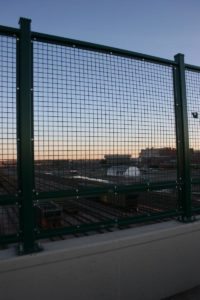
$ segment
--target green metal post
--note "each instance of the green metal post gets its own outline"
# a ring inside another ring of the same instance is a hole
[[[21,233],[20,238],[22,243],[20,245],[19,250],[21,254],[25,254],[35,252],[39,250],[39,248],[35,241],[35,222],[33,200],[34,177],[33,168],[33,99],[32,95],[33,81],[32,49],[30,25],[32,20],[20,18],[19,25],[20,23],[20,36],[18,44],[18,68],[17,72],[18,84],[18,141],[19,144],[18,149],[19,175],[20,190],[22,201],[20,211],[20,227]]]
[[[189,141],[188,126],[187,105],[186,92],[185,73],[184,54],[176,54],[175,57],[175,61],[177,65],[174,69],[174,77],[175,99],[176,126],[177,149],[178,163],[178,168],[177,172],[178,176],[179,196],[179,204],[183,212],[181,220],[184,221],[189,222],[192,220],[191,207],[191,186],[190,163],[190,156]]]

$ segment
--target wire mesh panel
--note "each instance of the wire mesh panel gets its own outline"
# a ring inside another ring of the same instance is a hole
[[[98,187],[112,185],[132,185],[136,183],[176,180],[176,153],[173,80],[172,66],[165,66],[135,59],[98,52],[34,41],[34,119],[35,179],[37,191],[50,191],[74,189],[88,187]]]
[[[19,208],[14,205],[7,205],[5,206],[0,206],[0,239],[2,235],[3,236],[8,235],[13,235],[18,233],[19,231]]]
[[[176,203],[177,193],[175,189],[164,189],[160,190],[150,191],[139,193],[123,193],[117,194],[109,193],[96,196],[63,198],[57,198],[50,200],[45,200],[41,201],[36,208],[37,214],[37,222],[39,230],[66,228],[85,226],[100,223],[103,225],[98,228],[102,228],[107,224],[113,222],[116,224],[121,221],[124,220],[137,218],[141,216],[148,216],[154,214],[161,214],[169,210],[173,211],[177,208]]]
[[[189,70],[186,70],[186,79],[187,101],[188,118],[189,134],[190,156],[191,176],[193,180],[200,180],[200,138],[199,140],[200,132],[200,72],[193,71]],[[192,192],[192,202],[193,206],[200,206],[199,202],[200,198],[200,194],[199,185],[193,185]]]
[[[0,195],[6,195],[15,193],[17,188],[17,182],[16,157],[17,153],[16,148],[16,38],[5,36],[0,36]]]

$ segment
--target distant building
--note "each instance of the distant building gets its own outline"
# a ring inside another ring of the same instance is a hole
[[[111,165],[123,165],[130,164],[131,159],[131,155],[127,154],[109,154],[104,156],[106,164]]]
[[[142,149],[139,155],[139,160],[141,165],[142,164],[144,166],[159,168],[159,167],[164,168],[172,168],[176,167],[176,160],[177,153],[175,148],[165,147],[163,148],[150,148]]]
[[[174,157],[172,158],[176,157],[176,150],[175,148],[165,147],[163,148],[150,148],[142,149],[139,156],[141,157],[139,158],[153,158]]]
[[[120,165],[122,166],[114,166],[110,167],[107,171],[107,176],[114,176],[131,177],[136,177],[140,176],[140,171],[137,167],[131,166],[131,167],[124,165]]]
[[[143,158],[156,157],[160,157],[160,149],[150,148],[145,148],[147,149],[142,149],[139,156],[141,157],[139,158]]]

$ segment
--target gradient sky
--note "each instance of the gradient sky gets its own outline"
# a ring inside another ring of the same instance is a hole
[[[192,64],[200,65],[200,41],[199,37],[200,23],[200,0],[120,0],[25,0],[0,0],[0,24],[14,27],[18,27],[18,20],[20,16],[32,19],[32,30],[47,33],[103,44],[135,51],[171,59],[177,53],[184,53],[186,62]]]
[[[35,151],[36,157],[71,157],[100,158],[109,153],[127,153],[137,157],[142,148],[153,147],[175,147],[175,130],[172,69],[144,62],[125,59],[87,52],[83,54],[83,50],[79,53],[78,49],[64,47],[61,55],[56,55],[57,47],[38,44],[34,41],[34,81]],[[20,17],[32,18],[32,30],[131,50],[171,59],[177,53],[185,53],[187,63],[200,65],[200,43],[199,39],[200,11],[200,0],[153,0],[149,1],[85,0],[31,0],[0,0],[0,25],[18,27],[18,21]],[[189,120],[192,111],[199,112],[199,73],[196,79],[192,77],[189,83]],[[2,157],[16,153],[15,142],[12,136],[13,132],[5,122],[1,139],[7,139],[9,133],[12,140],[11,145],[2,140],[1,146]],[[195,133],[190,135],[190,146],[199,149],[199,144],[194,144],[199,125],[193,120],[189,122],[190,130]],[[9,87],[5,85],[5,90],[1,90],[1,119],[10,109],[5,101]],[[4,45],[1,51],[7,51]],[[11,120],[13,115],[7,115]],[[15,80],[13,86],[15,91]]]

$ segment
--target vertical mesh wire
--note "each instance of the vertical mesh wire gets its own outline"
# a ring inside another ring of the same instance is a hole
[[[11,37],[4,36],[0,36],[0,195],[4,195],[13,194],[16,192],[17,186],[16,182],[17,178],[16,163],[16,157],[17,153],[16,148],[16,39]]]
[[[37,192],[66,190],[115,186],[125,186],[148,182],[157,182],[176,181],[176,150],[174,104],[173,75],[173,68],[145,61],[77,48],[33,41],[34,55],[34,138],[35,186]],[[176,208],[177,196],[175,189],[161,189],[156,191],[132,192],[117,194],[110,193],[104,195],[88,197],[76,197],[46,200],[37,207],[37,218],[39,226],[43,228],[68,225],[91,223],[102,212],[105,221],[111,218],[120,218],[139,215],[146,213],[159,213]]]
[[[188,119],[189,135],[190,157],[191,175],[192,181],[196,180],[200,182],[200,141],[199,137],[200,131],[200,72],[193,71],[189,70],[186,70],[186,80],[187,102]],[[192,206],[200,206],[200,184],[192,184]]]

